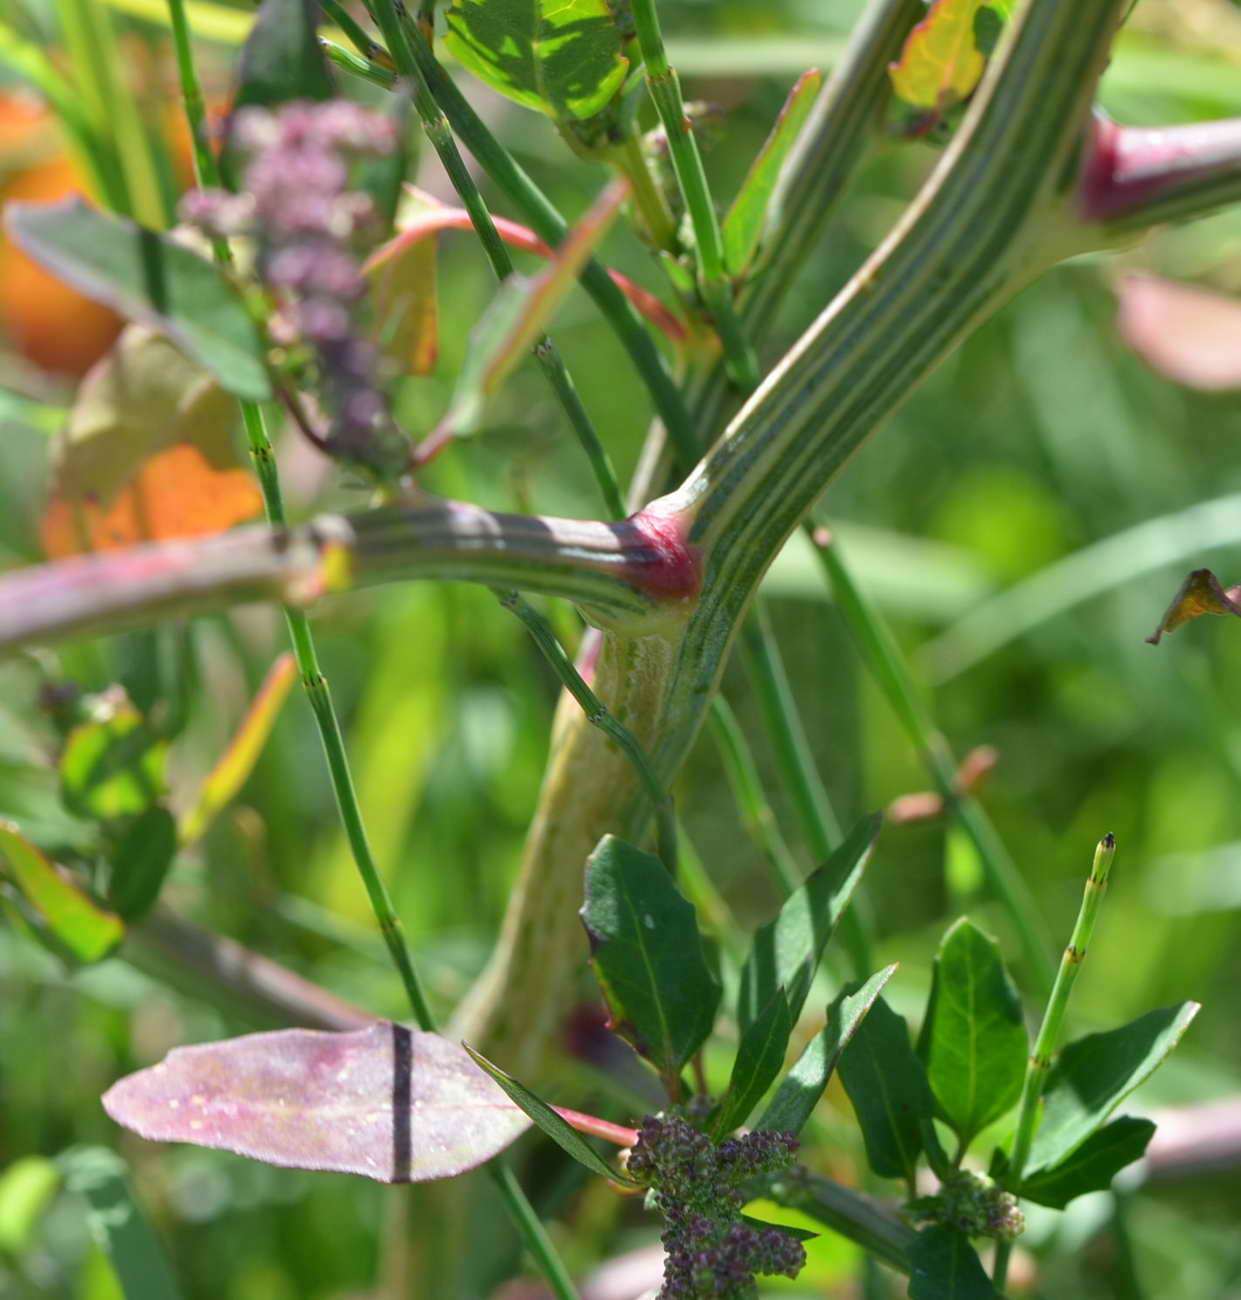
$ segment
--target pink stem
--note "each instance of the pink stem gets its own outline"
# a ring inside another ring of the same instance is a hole
[[[636,1130],[612,1123],[595,1116],[560,1107],[552,1107],[569,1125],[579,1132],[598,1137],[622,1147],[631,1147],[637,1142],[639,1135]]]

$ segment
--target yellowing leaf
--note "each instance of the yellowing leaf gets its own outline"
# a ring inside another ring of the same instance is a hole
[[[920,114],[919,132],[929,129],[950,109],[968,97],[977,85],[985,66],[985,56],[979,48],[975,32],[978,15],[988,5],[982,0],[935,0],[926,17],[911,30],[898,61],[891,65],[889,71],[895,93],[900,100]]]
[[[393,363],[405,372],[423,376],[433,372],[439,352],[437,274],[437,239],[433,231],[421,239],[401,240],[401,233],[417,223],[424,214],[443,206],[409,186],[397,217],[397,235],[381,250],[385,255],[372,257],[364,267],[372,282],[371,299],[375,313],[377,342]]]
[[[1201,569],[1192,572],[1185,580],[1155,631],[1147,640],[1152,644],[1158,644],[1163,634],[1172,632],[1185,623],[1206,614],[1229,614],[1241,618],[1241,584],[1225,590],[1214,574],[1208,569]]]

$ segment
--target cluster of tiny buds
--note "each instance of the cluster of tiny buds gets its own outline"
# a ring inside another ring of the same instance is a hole
[[[199,189],[186,195],[180,206],[180,219],[214,237],[248,236],[254,240],[256,273],[281,304],[282,313],[270,326],[275,341],[306,344],[313,353],[331,426],[326,441],[331,452],[384,474],[398,470],[408,458],[402,441],[392,426],[387,401],[377,382],[379,358],[375,346],[358,331],[358,308],[367,291],[359,251],[376,220],[371,198],[349,189],[351,165],[359,159],[389,155],[397,145],[396,127],[388,117],[343,100],[320,103],[292,102],[274,111],[245,107],[231,123],[231,144],[246,161],[241,193]]]
[[[911,1217],[918,1221],[952,1229],[970,1237],[986,1237],[1009,1242],[1016,1240],[1025,1230],[1025,1217],[1015,1196],[999,1187],[986,1177],[967,1170],[957,1170],[944,1179],[936,1195],[919,1199],[907,1207]]]
[[[756,1295],[755,1274],[797,1276],[806,1261],[802,1244],[780,1228],[750,1224],[741,1218],[742,1185],[751,1178],[789,1168],[799,1142],[792,1133],[756,1131],[717,1144],[678,1114],[645,1117],[627,1164],[629,1173],[649,1186],[648,1202],[662,1213],[667,1226],[662,1238],[666,1253],[664,1281],[658,1300],[745,1300]]]

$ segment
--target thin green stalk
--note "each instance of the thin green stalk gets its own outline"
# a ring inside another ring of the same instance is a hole
[[[675,873],[677,868],[676,827],[671,797],[656,775],[642,746],[633,734],[611,714],[582,677],[564,650],[547,620],[516,591],[493,589],[501,605],[515,614],[525,626],[564,686],[581,706],[588,721],[615,742],[629,758],[640,778],[654,809],[659,854],[670,872]]]
[[[321,0],[321,6],[326,17],[339,28],[363,59],[373,62],[380,60],[384,57],[384,50],[366,32],[338,0]]]
[[[721,339],[726,366],[731,379],[746,392],[755,387],[760,379],[757,359],[742,326],[733,303],[732,287],[725,263],[721,230],[694,133],[690,130],[677,74],[667,60],[655,0],[632,0],[632,19],[644,62],[648,87],[665,131],[671,160],[694,232],[698,264],[700,291]]]
[[[769,860],[786,895],[793,893],[800,883],[801,874],[781,832],[761,781],[753,755],[744,733],[731,708],[723,696],[717,694],[707,721],[708,728],[715,743],[745,826],[759,849]]]
[[[1040,991],[1045,993],[1052,985],[1051,944],[1034,897],[983,808],[973,796],[957,788],[957,762],[918,693],[904,659],[885,623],[854,583],[835,545],[820,531],[811,537],[839,607],[863,656],[949,808],[976,847],[989,885],[1005,910],[1019,938],[1031,977]]]
[[[636,128],[628,130],[612,157],[613,163],[630,183],[634,206],[650,240],[658,249],[672,249],[675,240],[676,226],[663,192],[655,182],[640,133]]]
[[[678,848],[679,866],[678,885],[701,918],[739,968],[748,950],[749,940],[738,924],[731,909],[712,879],[683,824],[678,822]]]
[[[327,38],[319,37],[319,43],[327,58],[343,70],[385,90],[392,90],[397,80],[396,74],[389,68],[363,58],[354,52]]]
[[[487,1163],[487,1172],[499,1190],[530,1252],[558,1300],[578,1300],[578,1293],[564,1265],[533,1208],[508,1165],[502,1158],[496,1158]]]
[[[1018,1190],[1039,1122],[1042,1091],[1061,1032],[1073,985],[1086,957],[1105,892],[1116,849],[1116,838],[1109,832],[1098,842],[1076,921],[1068,944],[1064,950],[1024,1079],[1013,1146],[1005,1177],[1006,1185],[1012,1190]],[[1004,1288],[1012,1243],[1001,1242],[997,1249],[993,1277],[997,1291]]]

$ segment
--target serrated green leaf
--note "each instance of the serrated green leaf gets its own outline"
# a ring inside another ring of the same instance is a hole
[[[879,996],[840,1056],[839,1071],[862,1131],[869,1162],[875,1173],[885,1177],[911,1179],[922,1147],[922,1124],[933,1117],[934,1101],[921,1060],[914,1054],[905,1020],[890,1009]]]
[[[556,119],[586,119],[600,112],[623,87],[630,63],[623,53],[623,41],[607,0],[454,0],[446,15],[445,47],[469,70],[502,95]]]
[[[487,1073],[522,1111],[550,1138],[568,1154],[593,1173],[613,1181],[634,1186],[639,1185],[621,1170],[608,1164],[564,1118],[531,1090],[463,1043],[464,1049],[479,1067]]]
[[[55,943],[80,962],[95,962],[108,955],[123,939],[124,928],[120,918],[100,907],[56,868],[13,824],[0,821],[0,873],[11,879],[27,902],[42,919]]]
[[[267,400],[271,395],[260,336],[241,299],[212,263],[166,236],[88,206],[79,196],[54,203],[11,202],[4,212],[8,232],[29,256],[85,295],[168,336],[191,359],[203,366],[234,396],[251,401]]]
[[[1123,1116],[1108,1123],[1094,1133],[1059,1164],[1041,1171],[1023,1181],[1019,1190],[1020,1197],[1060,1210],[1078,1196],[1109,1188],[1116,1174],[1143,1155],[1156,1127],[1152,1120]]]
[[[921,1230],[907,1252],[911,1268],[908,1295],[911,1300],[999,1300],[999,1294],[994,1288],[969,1240],[960,1233],[938,1226]]]
[[[131,706],[120,707],[105,719],[82,724],[70,732],[59,764],[65,805],[80,816],[104,820],[141,813],[158,801],[164,791],[163,773],[167,746],[148,728],[141,714]]]
[[[605,836],[586,864],[585,902],[580,912],[591,946],[591,962],[611,1010],[614,1029],[656,1065],[664,1078],[675,1076],[712,1030],[721,988],[707,967],[693,907],[681,896],[663,864],[655,857],[612,836]]]
[[[931,992],[918,1049],[926,1066],[928,1079],[942,1115],[966,1146],[986,1125],[1006,1113],[1020,1097],[1029,1049],[1019,996],[1006,971],[996,943],[964,917],[947,930],[935,959]]]
[[[333,97],[334,91],[326,60],[317,38],[318,6],[315,0],[263,0],[252,28],[239,56],[237,89],[234,101],[234,108],[250,106],[270,107],[294,100],[325,100]]]
[[[730,275],[739,276],[748,268],[757,250],[765,227],[769,205],[784,162],[797,139],[822,85],[822,74],[815,68],[802,75],[794,85],[769,135],[755,158],[723,224],[722,233],[726,264]]]
[[[755,1128],[764,1130],[800,1132],[823,1094],[842,1053],[897,967],[893,964],[874,974],[854,992],[843,991],[828,1007],[826,1025],[811,1041],[789,1071]]]
[[[154,806],[142,813],[128,828],[111,857],[111,873],[107,893],[108,903],[127,921],[139,918],[154,905],[176,852],[178,839],[176,821],[168,810],[161,806]]]
[[[745,1121],[781,1069],[793,1024],[786,996],[779,989],[769,1003],[742,1036],[728,1085],[712,1123],[712,1131],[718,1136],[728,1133]]]
[[[738,1021],[744,1031],[779,988],[784,988],[794,1022],[799,1016],[824,949],[867,867],[883,820],[880,813],[863,818],[831,857],[786,899],[777,917],[757,931],[741,974],[737,1005]]]
[[[1188,1002],[1155,1010],[1117,1029],[1084,1037],[1066,1046],[1046,1079],[1043,1117],[1032,1146],[1027,1168],[1032,1171],[1027,1177],[1057,1165],[1100,1128],[1117,1105],[1147,1078],[1178,1043],[1199,1009],[1198,1003]]]

